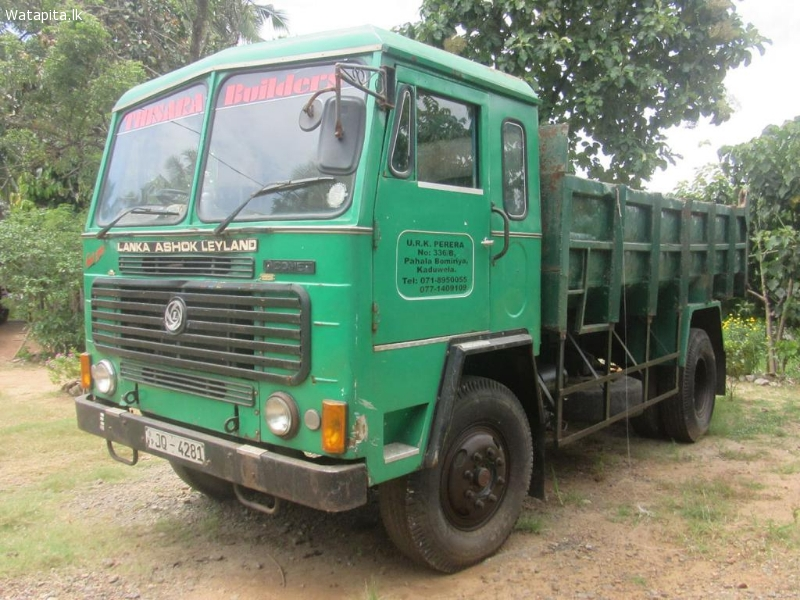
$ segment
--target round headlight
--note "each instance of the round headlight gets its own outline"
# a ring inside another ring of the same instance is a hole
[[[276,435],[287,439],[294,436],[299,426],[299,415],[297,405],[293,399],[289,394],[282,392],[276,392],[267,399],[265,406],[265,416],[266,422],[271,432]]]
[[[91,370],[92,379],[95,390],[100,393],[106,395],[112,394],[116,388],[116,373],[113,364],[108,360],[102,360],[92,365]]]

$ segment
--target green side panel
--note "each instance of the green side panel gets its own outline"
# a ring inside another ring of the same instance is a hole
[[[654,317],[665,311],[681,310],[688,305],[710,306],[713,301],[743,293],[746,279],[746,208],[679,200],[628,188],[590,181],[566,174],[567,147],[564,128],[543,128],[541,135],[543,245],[542,268],[542,326],[555,332],[581,334],[604,329],[620,320],[621,300],[627,317]]]

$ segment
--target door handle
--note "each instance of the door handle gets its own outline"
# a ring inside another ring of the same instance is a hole
[[[491,207],[491,211],[500,215],[503,220],[503,236],[504,242],[503,249],[497,254],[492,257],[492,265],[493,265],[506,254],[509,248],[510,240],[510,220],[508,214],[503,209],[499,208],[492,203]]]
[[[485,238],[480,242],[482,246],[486,247],[490,247],[494,245],[494,240],[487,238]]]

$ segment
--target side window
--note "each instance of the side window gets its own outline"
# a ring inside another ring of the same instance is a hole
[[[478,188],[476,150],[477,146],[476,133],[477,110],[475,106],[435,96],[426,92],[419,91],[416,103],[417,138],[416,142],[417,164],[417,179],[422,182],[472,188]]]
[[[502,127],[502,141],[503,197],[504,209],[511,218],[521,219],[525,216],[527,208],[527,181],[525,132],[520,123],[512,121],[505,121]]]
[[[412,100],[410,88],[401,89],[400,95],[400,99],[398,103],[397,120],[393,136],[390,165],[391,170],[394,175],[401,178],[406,178],[410,175],[412,150],[411,140],[412,128]]]

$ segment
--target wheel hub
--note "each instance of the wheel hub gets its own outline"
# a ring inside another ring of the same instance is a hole
[[[485,427],[474,427],[464,432],[458,439],[445,458],[443,474],[447,478],[442,490],[445,513],[453,525],[463,529],[477,528],[490,518],[497,509],[504,494],[508,473],[508,462],[504,445],[497,434]]]

